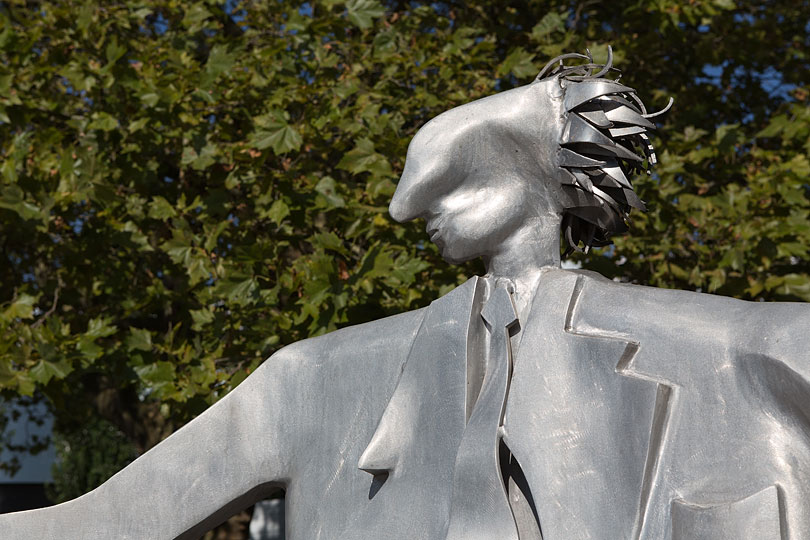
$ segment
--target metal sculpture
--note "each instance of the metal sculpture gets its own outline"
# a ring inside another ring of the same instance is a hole
[[[610,78],[612,58],[600,66],[588,55],[571,54],[552,60],[533,83],[452,109],[427,123],[413,139],[389,212],[397,221],[425,218],[427,233],[450,263],[483,257],[487,270],[425,308],[296,343],[277,352],[236,390],[91,493],[53,508],[0,516],[1,538],[194,538],[236,510],[281,487],[286,488],[288,538],[308,539],[649,539],[810,539],[810,365],[805,328],[810,311],[806,305],[752,303],[701,294],[614,283],[593,273],[560,270],[560,227],[570,250],[606,245],[611,234],[624,231],[630,208],[644,209],[628,178],[657,161],[646,131],[655,127],[635,91]]]

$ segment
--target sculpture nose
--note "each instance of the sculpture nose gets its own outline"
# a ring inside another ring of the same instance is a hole
[[[402,201],[402,198],[397,198],[395,191],[395,195],[389,205],[389,214],[394,220],[398,222],[402,222],[407,221],[408,215],[406,211],[405,205]]]
[[[383,432],[387,431],[384,424],[375,433],[370,442],[360,457],[358,464],[358,468],[373,475],[386,474],[390,474],[395,468],[397,459],[395,453],[390,451],[392,446]]]

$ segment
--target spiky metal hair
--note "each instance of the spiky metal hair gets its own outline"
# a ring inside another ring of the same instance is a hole
[[[601,247],[611,244],[610,235],[627,231],[626,221],[632,207],[645,211],[645,205],[637,196],[629,180],[632,175],[644,171],[648,174],[657,161],[656,154],[647,133],[656,126],[648,119],[665,112],[671,107],[672,101],[660,112],[649,114],[635,90],[619,83],[620,73],[612,66],[613,56],[612,49],[608,46],[608,58],[606,64],[595,64],[591,54],[568,53],[552,59],[537,76],[536,80],[557,78],[564,92],[563,102],[566,118],[560,142],[558,166],[568,172],[562,186],[572,202],[565,210],[562,221],[562,231],[568,245],[565,255],[575,251],[587,251],[592,247]],[[565,60],[587,60],[586,64],[565,66]],[[616,78],[607,77],[618,73]]]

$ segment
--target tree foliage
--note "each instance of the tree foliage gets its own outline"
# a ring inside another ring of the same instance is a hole
[[[58,459],[53,468],[53,482],[45,487],[50,499],[57,504],[80,496],[102,483],[137,457],[132,443],[114,426],[108,421],[95,416],[78,429],[65,433],[56,433],[53,443]]]
[[[412,136],[425,121],[448,108],[530,81],[547,60],[563,52],[591,50],[602,60],[611,43],[622,78],[650,103],[662,105],[673,95],[676,107],[659,120],[660,168],[636,184],[651,211],[634,215],[631,233],[609,249],[579,256],[584,265],[621,280],[767,300],[810,300],[809,86],[810,6],[806,0],[576,1],[530,0],[421,2],[390,0],[249,1],[177,0],[101,1],[12,0],[0,2],[0,285],[0,388],[4,397],[42,395],[53,409],[60,433],[75,433],[97,416],[108,419],[141,453],[225,394],[283,344],[425,305],[475,272],[478,266],[448,267],[426,239],[421,224],[395,224],[385,212]]]

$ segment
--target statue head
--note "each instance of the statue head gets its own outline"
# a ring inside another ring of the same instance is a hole
[[[606,76],[613,73],[611,49],[605,65],[595,64],[590,54],[565,54],[550,61],[532,83],[451,109],[422,126],[409,146],[404,171],[388,210],[396,221],[425,218],[427,232],[448,262],[460,262],[477,257],[492,257],[515,239],[513,249],[540,240],[559,258],[560,227],[571,251],[608,245],[610,235],[626,231],[626,220],[631,208],[644,209],[629,180],[634,172],[647,171],[657,160],[646,131],[655,127],[635,91]],[[585,64],[566,66],[565,60],[584,59]]]

